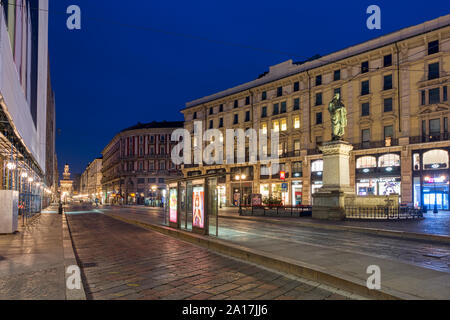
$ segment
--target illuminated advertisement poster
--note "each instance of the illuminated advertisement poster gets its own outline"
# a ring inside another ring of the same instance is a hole
[[[203,187],[199,186],[201,187],[194,187],[193,190],[193,226],[199,228],[203,229],[204,227],[204,192]]]
[[[170,222],[177,223],[177,190],[175,189],[170,189],[169,194],[169,206],[170,210],[169,211],[169,218]]]

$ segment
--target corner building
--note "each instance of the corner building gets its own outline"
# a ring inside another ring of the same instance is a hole
[[[139,123],[132,127],[123,130],[115,136],[102,152],[103,157],[102,170],[102,185],[103,201],[108,204],[137,204],[153,206],[161,206],[165,203],[166,191],[166,179],[181,176],[180,166],[175,165],[171,160],[171,152],[174,144],[171,140],[171,133],[178,128],[183,128],[183,122],[164,122]]]
[[[350,167],[351,184],[359,195],[382,195],[395,193],[400,194],[402,203],[413,205],[417,207],[437,205],[439,209],[449,209],[449,159],[450,143],[448,129],[449,109],[448,90],[450,75],[450,14],[442,17],[365,42],[322,57],[315,57],[303,62],[287,61],[274,66],[253,81],[187,103],[182,112],[185,118],[185,128],[192,133],[195,121],[202,121],[204,129],[215,128],[225,133],[225,129],[250,128],[267,130],[270,137],[270,129],[280,131],[280,141],[277,152],[280,158],[281,170],[286,172],[286,180],[281,180],[279,174],[261,176],[261,168],[271,163],[208,165],[184,165],[183,172],[186,177],[220,171],[228,173],[218,186],[221,205],[234,205],[241,189],[244,201],[248,204],[251,193],[259,193],[264,197],[280,198],[285,204],[311,204],[312,196],[322,185],[323,161],[318,148],[322,142],[331,140],[330,117],[327,108],[335,93],[339,91],[348,112],[348,124],[344,139],[355,146],[351,154]],[[244,173],[245,179],[236,182],[235,177]]]

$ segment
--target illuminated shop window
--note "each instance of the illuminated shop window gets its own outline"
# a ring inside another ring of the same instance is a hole
[[[286,131],[287,129],[287,123],[286,119],[281,119],[281,131]]]
[[[316,160],[311,163],[311,172],[322,172],[323,170],[323,160]]]
[[[448,152],[443,150],[430,150],[432,151],[425,152],[423,155],[423,169],[425,170],[444,169],[448,168],[449,159]]]
[[[400,156],[396,154],[386,154],[382,156],[381,156],[378,161],[378,167],[395,167],[400,166]]]
[[[297,116],[295,117],[294,118],[294,128],[296,129],[300,128],[300,118],[301,117]]]
[[[273,129],[275,132],[279,132],[279,121],[273,121]]]
[[[358,169],[363,168],[372,168],[377,167],[377,165],[376,158],[372,156],[366,156],[357,159],[357,167]]]

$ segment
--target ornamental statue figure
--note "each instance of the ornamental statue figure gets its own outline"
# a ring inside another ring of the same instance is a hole
[[[328,107],[329,112],[330,112],[332,128],[332,141],[337,141],[341,140],[344,135],[347,124],[347,112],[345,107],[340,97],[340,93],[336,93],[333,98]]]

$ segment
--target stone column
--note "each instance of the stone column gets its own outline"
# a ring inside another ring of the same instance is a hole
[[[337,220],[341,220],[345,218],[345,200],[346,196],[355,194],[353,189],[350,185],[349,158],[350,152],[353,148],[351,144],[343,141],[331,141],[333,142],[324,143],[320,148],[323,154],[324,167],[323,170],[323,186],[317,193],[313,195],[314,203],[312,214],[313,218],[318,219]]]

